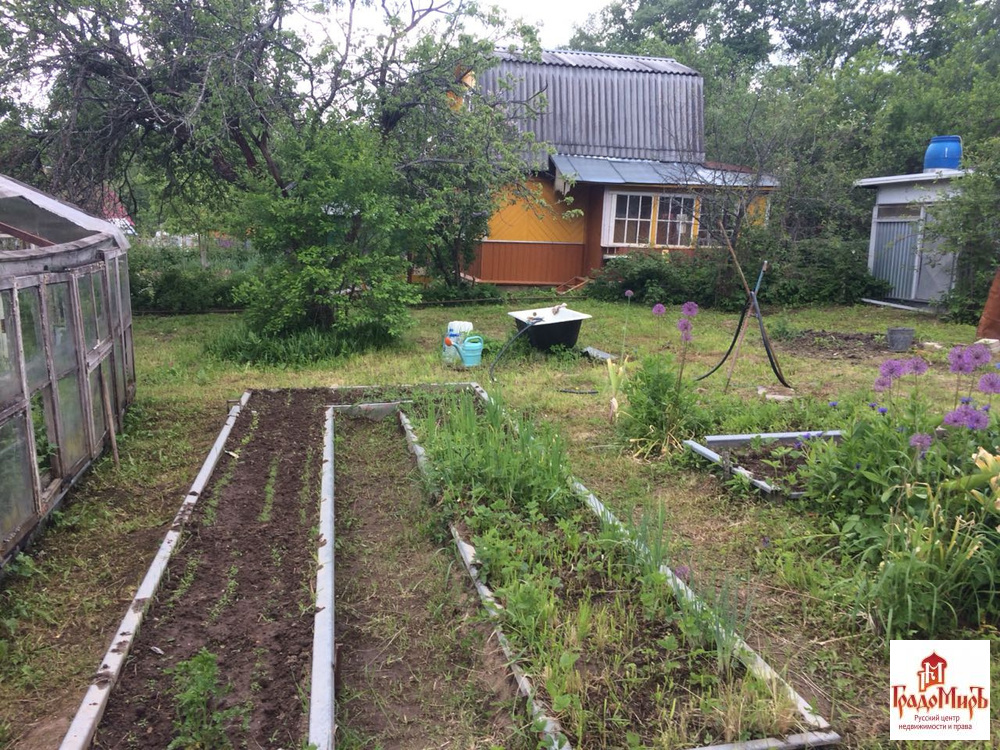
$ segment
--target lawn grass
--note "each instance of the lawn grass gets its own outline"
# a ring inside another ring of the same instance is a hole
[[[137,317],[134,324],[138,395],[121,441],[122,471],[104,459],[86,476],[35,549],[32,561],[19,563],[0,589],[0,747],[52,747],[59,741],[123,611],[226,414],[226,403],[248,389],[435,382],[476,379],[524,416],[554,425],[568,440],[571,470],[621,517],[637,519],[661,507],[673,562],[690,567],[695,587],[707,593],[737,581],[749,612],[744,637],[845,731],[852,747],[888,744],[883,733],[887,644],[868,630],[851,611],[826,595],[839,577],[835,562],[817,555],[817,537],[827,530],[815,519],[725,484],[703,465],[678,456],[643,462],[620,450],[607,416],[609,389],[605,365],[565,354],[518,353],[496,366],[496,383],[487,382],[488,363],[514,330],[504,306],[415,309],[413,327],[396,348],[298,369],[239,367],[211,360],[204,353],[204,342],[235,321],[233,316]],[[933,365],[927,392],[942,405],[950,405],[951,383],[944,361],[948,346],[972,342],[975,329],[904,311],[863,306],[768,311],[769,325],[783,333],[807,330],[883,333],[888,326],[912,325],[918,342],[935,341],[945,349],[922,353]],[[623,349],[633,358],[679,350],[675,307],[658,320],[645,307],[580,300],[570,305],[594,316],[583,324],[579,344],[618,354]],[[858,359],[818,358],[781,347],[780,362],[798,397],[824,403],[869,389],[884,353]],[[733,337],[737,315],[704,310],[696,319],[687,372],[698,375],[714,365]],[[449,320],[471,320],[488,341],[483,367],[465,372],[441,365],[441,338]],[[775,387],[756,329],[751,329],[744,342],[729,391],[748,401],[758,399],[758,386]],[[698,385],[705,400],[716,397],[725,384],[726,368]]]

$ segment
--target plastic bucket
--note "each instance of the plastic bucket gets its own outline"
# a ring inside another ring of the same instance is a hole
[[[483,337],[476,335],[466,336],[462,344],[456,347],[461,359],[463,365],[467,368],[480,366],[484,344]]]
[[[915,335],[915,329],[908,327],[891,327],[887,329],[887,342],[889,349],[895,352],[904,352],[909,350],[913,343]]]

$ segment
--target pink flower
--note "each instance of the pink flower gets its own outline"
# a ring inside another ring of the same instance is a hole
[[[688,301],[682,305],[681,311],[683,316],[690,317],[694,317],[698,314],[699,310],[698,305],[693,301]]]
[[[965,360],[974,368],[984,366],[989,364],[992,359],[990,349],[983,344],[977,343],[967,347],[964,353]]]
[[[881,376],[875,380],[873,387],[876,392],[883,392],[891,388],[892,384],[892,379],[887,376]]]
[[[883,378],[894,379],[899,378],[906,374],[907,370],[905,365],[901,360],[893,359],[889,359],[882,363],[880,367],[880,374]]]
[[[634,294],[633,290],[629,289],[625,291],[625,297],[631,299],[634,295]]]

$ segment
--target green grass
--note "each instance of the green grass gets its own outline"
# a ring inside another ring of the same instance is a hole
[[[207,357],[204,343],[237,324],[235,316],[136,317],[134,329],[138,395],[120,439],[122,470],[103,458],[73,492],[69,502],[34,550],[34,565],[6,578],[0,595],[0,746],[11,746],[43,729],[37,723],[72,714],[137,584],[225,418],[228,403],[247,389],[439,382],[476,379],[504,398],[510,410],[554,427],[566,442],[569,468],[621,517],[639,519],[651,501],[663,506],[673,559],[694,569],[695,582],[722,580],[726,574],[742,581],[754,597],[755,613],[748,639],[799,686],[813,685],[823,707],[832,706],[851,732],[850,746],[879,744],[885,669],[883,644],[866,633],[856,614],[838,604],[817,605],[815,596],[836,573],[807,543],[782,545],[783,557],[773,558],[762,540],[804,539],[827,532],[813,518],[753,496],[734,496],[701,465],[679,457],[642,463],[620,453],[608,417],[609,385],[605,365],[564,355],[551,357],[523,348],[496,367],[497,383],[486,383],[490,354],[478,370],[453,370],[441,364],[441,338],[449,320],[472,320],[494,354],[515,330],[504,305],[415,309],[413,326],[396,348],[294,368],[235,366]],[[974,327],[949,324],[909,312],[867,307],[769,311],[769,321],[780,329],[884,333],[888,326],[908,325],[917,328],[917,341],[936,341],[946,348],[924,354],[934,365],[929,389],[943,404],[949,400],[952,382],[944,366],[948,346],[974,341]],[[803,357],[794,352],[781,354],[781,364],[798,397],[822,404],[871,387],[879,360]],[[679,351],[675,307],[660,320],[633,304],[628,316],[625,347],[631,356]],[[704,310],[696,319],[686,372],[697,375],[713,366],[730,342],[737,316]],[[622,345],[626,305],[580,300],[570,306],[594,316],[583,324],[579,344],[617,353]],[[756,404],[758,386],[775,386],[756,330],[750,329],[734,372],[731,394]],[[699,384],[699,396],[707,400],[717,398],[726,377],[722,371]]]

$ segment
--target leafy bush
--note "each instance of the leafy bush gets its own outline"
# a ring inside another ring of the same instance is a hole
[[[485,304],[492,304],[504,301],[504,296],[499,287],[489,283],[467,284],[450,284],[439,280],[431,283],[422,290],[421,297],[424,302],[473,302]]]
[[[765,258],[771,263],[759,296],[762,303],[783,305],[828,304],[853,304],[865,297],[879,297],[888,291],[888,285],[870,275],[867,270],[867,240],[849,241],[834,237],[803,240],[794,243],[781,240],[764,228],[749,228],[741,239],[738,257],[750,284]],[[675,252],[668,255],[641,253],[611,260],[587,288],[590,296],[607,301],[622,301],[626,290],[632,289],[638,302],[677,304],[694,297],[708,306],[727,310],[740,309],[745,302],[746,295],[727,250],[716,248],[698,248],[691,253]]]

